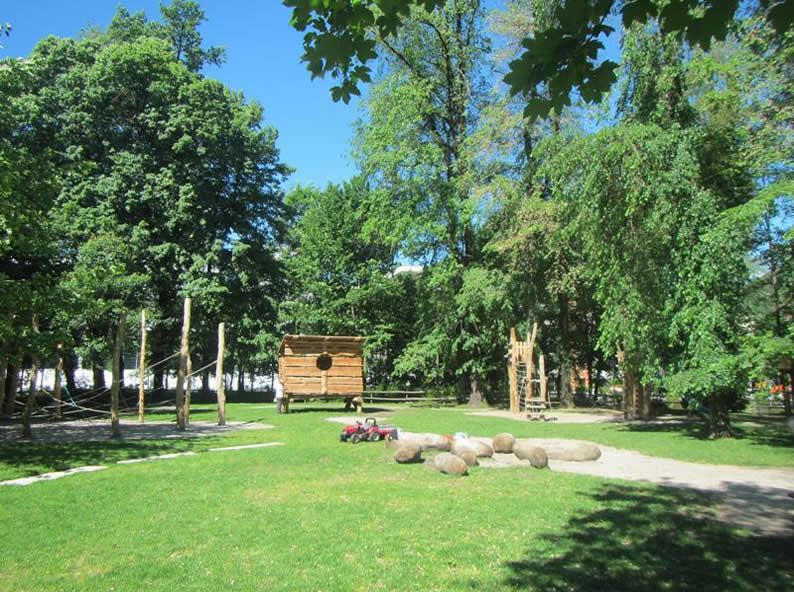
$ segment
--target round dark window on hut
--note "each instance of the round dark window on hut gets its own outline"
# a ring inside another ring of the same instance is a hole
[[[324,353],[318,356],[316,363],[317,368],[323,371],[329,370],[333,366],[333,361],[330,355]]]

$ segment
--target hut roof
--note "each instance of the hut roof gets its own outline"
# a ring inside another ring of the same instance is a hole
[[[286,344],[300,344],[306,346],[316,345],[319,349],[323,349],[324,345],[353,343],[358,344],[362,344],[366,341],[366,337],[356,336],[335,336],[313,335],[288,334],[283,336],[279,349],[279,354],[283,353]]]

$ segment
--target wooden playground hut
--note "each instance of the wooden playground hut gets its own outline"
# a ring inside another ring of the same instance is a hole
[[[283,386],[283,397],[280,404],[280,411],[289,412],[289,402],[320,398],[325,399],[343,399],[347,409],[354,403],[358,412],[362,412],[363,402],[363,348],[366,337],[341,336],[294,335],[284,335],[279,348],[278,365],[278,373]]]

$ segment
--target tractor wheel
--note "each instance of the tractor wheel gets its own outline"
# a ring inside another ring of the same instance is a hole
[[[356,444],[360,442],[361,440],[361,435],[358,433],[356,433],[352,435],[351,434],[350,439],[351,443]]]
[[[347,433],[343,431],[340,434],[340,440],[341,442],[345,442],[347,439]]]
[[[376,432],[372,432],[367,439],[371,442],[377,442],[381,440],[381,435],[379,432],[375,431]]]

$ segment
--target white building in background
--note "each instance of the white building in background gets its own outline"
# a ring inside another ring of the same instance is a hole
[[[399,265],[391,272],[390,276],[393,277],[397,275],[405,273],[420,274],[423,272],[424,266],[422,265]]]

